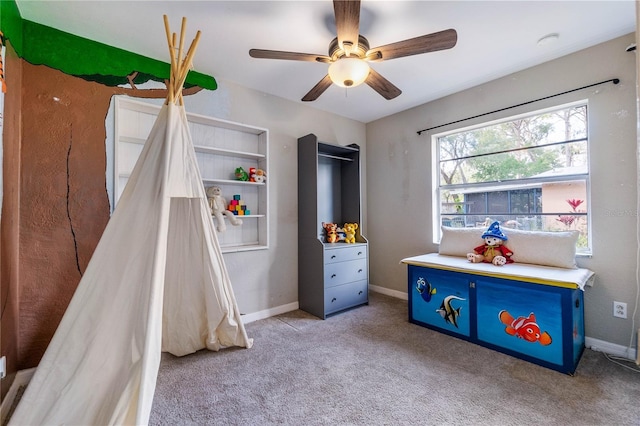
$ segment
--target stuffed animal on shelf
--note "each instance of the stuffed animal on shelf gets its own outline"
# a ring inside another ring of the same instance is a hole
[[[322,225],[325,231],[326,236],[325,237],[325,241],[328,243],[334,243],[338,242],[339,238],[338,233],[338,229],[337,224],[333,223],[324,223],[323,221]]]
[[[224,216],[228,218],[230,222],[233,226],[238,226],[242,224],[242,220],[236,217],[232,212],[227,209],[227,203],[225,198],[221,194],[221,188],[218,186],[213,186],[206,188],[206,192],[210,208],[212,213],[217,219],[217,231],[222,232],[226,231],[226,226]]]
[[[234,172],[235,176],[236,179],[242,181],[249,181],[249,175],[243,167],[237,167]]]
[[[255,172],[251,176],[254,182],[261,183],[267,182],[266,181],[266,176],[265,172],[261,169],[255,169]]]
[[[484,244],[475,248],[473,253],[467,253],[467,259],[473,263],[479,263],[483,262],[487,263],[491,263],[497,266],[501,266],[507,263],[513,263],[512,256],[513,252],[504,245],[504,241],[507,241],[507,236],[501,231],[499,222],[494,221],[482,235],[482,239],[484,240]]]
[[[345,234],[345,243],[354,243],[356,242],[355,237],[356,231],[358,228],[358,224],[356,223],[345,223],[342,229],[344,229],[343,230]]]

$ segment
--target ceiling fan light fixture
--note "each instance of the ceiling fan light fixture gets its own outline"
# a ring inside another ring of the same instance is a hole
[[[368,63],[361,59],[354,57],[343,57],[334,62],[329,66],[328,73],[333,83],[341,87],[354,87],[363,83],[369,75],[370,69]]]

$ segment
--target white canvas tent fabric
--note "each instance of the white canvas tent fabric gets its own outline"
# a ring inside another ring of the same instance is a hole
[[[74,424],[79,425],[148,424],[162,350],[180,356],[206,348],[214,350],[229,346],[251,347],[252,343],[244,329],[215,231],[196,160],[184,108],[171,103],[163,106],[126,187],[64,316],[9,424],[22,425]]]

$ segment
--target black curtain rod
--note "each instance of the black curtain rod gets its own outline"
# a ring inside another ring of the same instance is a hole
[[[548,96],[537,99],[503,108],[489,112],[458,120],[454,121],[444,124],[424,129],[417,131],[417,135],[421,135],[423,132],[458,123],[476,118],[495,113],[518,107],[540,101],[570,93],[576,91],[607,83],[611,82],[614,84],[619,84],[620,80],[616,78],[611,79],[592,84],[574,89]]]

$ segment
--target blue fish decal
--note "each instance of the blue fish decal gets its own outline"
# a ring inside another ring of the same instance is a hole
[[[422,299],[426,302],[430,302],[432,295],[436,294],[436,290],[429,281],[421,277],[420,276],[416,283],[416,289],[420,295],[421,293]]]

